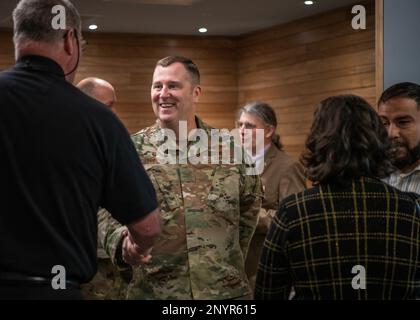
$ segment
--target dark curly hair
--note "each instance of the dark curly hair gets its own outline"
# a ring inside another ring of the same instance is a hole
[[[301,160],[307,169],[308,178],[315,183],[332,183],[345,184],[355,178],[363,177],[384,177],[390,174],[393,170],[390,159],[390,143],[385,129],[379,117],[372,107],[363,98],[353,95],[332,96],[324,100],[318,105],[306,144],[307,149],[302,156]]]

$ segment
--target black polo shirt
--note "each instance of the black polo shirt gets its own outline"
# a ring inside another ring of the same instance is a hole
[[[156,209],[157,205],[154,189],[140,162],[126,129],[113,113],[100,103],[84,94],[65,80],[62,68],[55,62],[47,58],[38,56],[27,56],[20,59],[12,69],[0,73],[0,272],[11,271],[33,276],[53,277],[52,268],[57,264],[65,267],[67,278],[82,282],[88,281],[96,271],[97,217],[98,206],[108,209],[119,222],[126,225]]]

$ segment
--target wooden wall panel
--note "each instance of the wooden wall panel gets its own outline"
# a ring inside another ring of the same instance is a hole
[[[199,68],[202,76],[203,94],[198,107],[198,114],[212,125],[219,125],[226,126],[230,125],[230,119],[221,113],[212,112],[215,104],[219,110],[231,110],[237,103],[236,42],[230,39],[222,38],[211,39],[196,37],[155,36],[145,35],[116,34],[100,34],[86,33],[85,37],[89,43],[76,80],[89,76],[97,76],[108,80],[116,86],[118,103],[116,108],[119,116],[131,133],[154,123],[155,119],[150,102],[150,89],[154,67],[157,60],[166,56],[177,54],[189,57],[195,61]]]
[[[364,2],[367,13],[367,29],[355,31],[351,26],[351,7],[343,8],[312,17],[303,19],[241,37],[238,41],[238,107],[253,100],[261,100],[270,103],[276,111],[279,124],[278,130],[285,148],[294,158],[298,158],[304,147],[304,143],[311,124],[313,112],[317,103],[328,96],[349,93],[357,94],[367,99],[371,104],[375,104],[375,12],[374,1]]]
[[[286,150],[296,159],[301,152],[312,120],[313,112],[317,103],[328,96],[346,93],[354,93],[366,98],[371,104],[375,103],[375,0],[364,2],[367,12],[367,30],[354,31],[351,27],[351,6],[235,38],[221,37],[199,37],[122,34],[107,34],[85,33],[84,37],[90,42],[80,64],[77,81],[88,76],[101,77],[113,83],[117,90],[118,102],[116,107],[118,114],[131,133],[155,122],[150,101],[150,88],[153,69],[157,60],[171,54],[180,54],[190,57],[197,63],[202,75],[203,92],[198,108],[198,114],[206,121],[215,127],[232,129],[237,109],[248,101],[263,100],[275,107],[279,123],[279,132]],[[0,32],[0,70],[14,64],[13,47],[10,32]]]
[[[118,101],[116,107],[118,115],[131,133],[154,123],[155,119],[150,102],[150,90],[153,72],[156,61],[168,55],[177,54],[189,57],[198,65],[202,78],[203,93],[198,106],[198,114],[203,117],[205,121],[214,126],[229,128],[233,126],[233,111],[237,105],[237,73],[236,40],[227,38],[213,38],[139,35],[123,34],[97,34],[88,32],[83,35],[88,42],[87,50],[83,54],[76,79],[76,83],[85,77],[94,76],[102,78],[112,83],[116,89]],[[12,41],[10,32],[0,32],[1,43],[0,62],[0,69],[5,69],[14,63]]]
[[[0,32],[0,71],[8,68],[13,65],[15,61],[14,56],[14,48],[12,39],[13,35],[12,32]]]

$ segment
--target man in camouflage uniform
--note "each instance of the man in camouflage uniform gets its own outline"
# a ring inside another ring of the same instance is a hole
[[[92,280],[88,283],[81,286],[83,297],[88,300],[100,300],[104,299],[111,300],[124,299],[128,284],[131,279],[132,274],[131,269],[125,268],[127,269],[118,270],[112,263],[102,246],[98,240],[97,259],[97,272]],[[86,94],[102,103],[115,113],[114,106],[117,100],[114,87],[108,82],[102,79],[90,77],[80,81],[77,85],[77,87]],[[104,210],[105,209],[100,209],[98,215]]]
[[[244,263],[250,241],[256,227],[262,194],[260,181],[258,175],[250,175],[246,164],[232,164],[234,145],[230,136],[223,134],[221,138],[231,150],[229,164],[220,161],[215,164],[205,163],[191,164],[191,157],[198,153],[214,156],[222,154],[222,144],[211,142],[211,136],[215,133],[195,115],[195,105],[201,93],[198,69],[191,60],[181,57],[170,56],[161,60],[156,65],[151,92],[153,108],[158,120],[154,126],[144,129],[132,136],[137,151],[154,185],[161,208],[162,231],[153,248],[151,263],[134,268],[133,275],[127,294],[127,299],[245,299],[252,295],[244,268]],[[121,263],[121,251],[124,227],[119,226],[108,214],[103,214],[99,220],[99,232],[106,250],[116,264]],[[206,134],[197,142],[185,142],[180,134],[180,121],[186,121],[186,131],[192,136],[200,130]],[[172,139],[164,140],[166,129],[170,129],[175,133]],[[161,163],[164,157],[168,159],[176,158],[176,163]],[[124,261],[131,263],[129,253]]]

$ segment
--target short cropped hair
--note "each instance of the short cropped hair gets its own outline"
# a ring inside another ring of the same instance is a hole
[[[315,183],[331,183],[346,184],[354,178],[367,177],[377,177],[382,178],[387,176],[394,170],[390,158],[390,142],[386,131],[378,115],[368,103],[360,97],[352,95],[343,95],[330,97],[322,101],[318,106],[314,115],[314,120],[308,137],[306,141],[306,150],[301,159],[307,170],[308,178]]]
[[[390,87],[383,92],[379,100],[378,105],[385,103],[389,100],[393,98],[399,97],[403,97],[412,99],[416,101],[418,108],[420,108],[420,85],[415,83],[407,82],[401,82],[403,83],[398,83]]]
[[[194,62],[192,60],[182,56],[169,56],[159,60],[156,64],[156,66],[168,67],[170,65],[177,62],[183,64],[186,69],[191,77],[191,81],[194,86],[200,84],[200,73],[198,68]]]
[[[57,5],[61,5],[65,8],[66,18],[66,28],[81,31],[81,21],[79,13],[72,3],[68,0],[21,0],[17,5],[13,12],[14,30],[14,41],[15,45],[23,41],[32,41],[49,43],[53,44],[61,40],[63,36],[63,30],[55,30],[52,25],[54,14],[52,12],[52,8]]]

